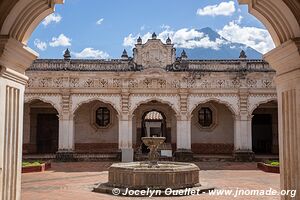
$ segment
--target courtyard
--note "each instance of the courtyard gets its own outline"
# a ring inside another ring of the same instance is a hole
[[[132,199],[132,197],[119,197],[111,195],[91,192],[92,190],[97,184],[107,182],[108,176],[108,169],[112,162],[69,162],[65,163],[57,162],[53,162],[51,170],[44,172],[22,174],[22,189],[21,198],[24,200],[62,200],[93,199],[97,200],[104,199]],[[201,169],[200,174],[200,182],[204,185],[212,186],[218,189],[233,190],[239,189],[240,190],[268,190],[271,188],[278,191],[280,187],[280,179],[279,174],[268,173],[258,170],[255,162],[242,163],[242,162],[212,162],[194,162]],[[165,197],[162,199],[169,199],[173,198],[180,199],[232,199],[234,196],[211,196],[208,194],[201,194],[200,196],[178,197]],[[233,199],[269,199],[271,200],[280,199],[279,196],[239,196]],[[136,197],[133,199],[149,199],[145,197]],[[155,199],[159,199],[162,197],[156,197]]]
[[[250,161],[246,162],[195,162],[201,171],[194,171],[193,176],[184,172],[186,178],[170,179],[184,181],[191,179],[198,180],[205,186],[215,187],[217,191],[246,191],[255,190],[294,191],[293,195],[281,196],[213,196],[209,194],[180,197],[165,197],[161,199],[268,199],[299,200],[300,181],[300,128],[300,0],[255,0],[177,1],[160,1],[148,3],[120,1],[95,2],[55,0],[2,0],[0,4],[0,177],[0,200],[49,199],[149,199],[142,197],[122,197],[92,192],[93,188],[111,178],[111,162],[60,162],[76,160],[77,154],[120,154],[120,161],[128,163],[147,152],[140,139],[147,137],[165,138],[166,145],[161,149],[165,155],[174,155],[174,161],[191,160],[195,154],[224,154],[234,157],[235,161]],[[48,172],[21,174],[22,160],[26,154],[53,154],[57,160]],[[257,155],[280,155],[280,175],[258,171],[254,161]],[[155,177],[149,180],[161,180],[160,174],[154,173]],[[154,150],[159,146],[151,145]],[[55,6],[63,3],[67,6]]]

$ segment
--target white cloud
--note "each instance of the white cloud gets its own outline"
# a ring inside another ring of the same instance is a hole
[[[244,17],[240,15],[238,19],[233,21],[236,23],[237,24],[241,24],[243,18]]]
[[[128,36],[123,39],[123,46],[128,46],[133,47],[136,43],[136,41],[137,37],[135,36],[132,35],[134,34],[129,34]]]
[[[164,24],[159,27],[162,29],[168,29],[172,28],[168,25],[167,25]]]
[[[61,34],[57,37],[53,37],[52,40],[52,42],[49,42],[49,44],[51,47],[66,46],[71,46],[71,39],[67,37],[63,34]]]
[[[46,26],[52,22],[57,23],[59,23],[61,21],[62,17],[58,14],[53,13],[49,15],[42,21],[42,23],[45,27]]]
[[[144,25],[140,27],[141,32],[142,31],[146,29],[146,26]]]
[[[219,15],[228,16],[232,15],[235,11],[235,6],[233,1],[228,1],[230,2],[221,2],[220,4],[210,5],[203,8],[199,8],[197,11],[197,15],[204,16],[217,16]]]
[[[42,41],[38,39],[35,39],[34,41],[34,45],[39,49],[42,51],[45,51],[47,48],[47,43]]]
[[[101,25],[103,23],[104,19],[105,18],[103,18],[99,19],[96,23],[97,25]]]
[[[78,52],[72,52],[73,55],[77,58],[86,58],[101,59],[105,59],[109,58],[109,54],[103,51],[95,49],[88,47],[90,48],[86,48],[82,50],[83,51],[76,53]]]
[[[255,27],[244,27],[240,26],[239,21],[240,20],[235,20],[226,25],[220,30],[218,32],[221,36],[232,42],[241,43],[254,49],[263,54],[269,51],[275,47],[272,39],[270,35],[266,29],[263,29]]]
[[[167,29],[158,34],[157,38],[162,40],[164,43],[169,36],[170,38],[174,44],[175,47],[184,48],[189,48],[191,49],[199,47],[208,48],[218,50],[223,43],[225,43],[225,42],[222,38],[218,38],[215,40],[210,40],[208,36],[203,33],[198,31],[195,29],[188,29],[186,28],[180,29],[176,31],[170,30],[170,28]],[[140,36],[142,39],[144,43],[149,39],[150,39],[152,34],[149,32],[144,35],[137,34],[137,35],[130,34],[126,37],[124,38],[123,45],[133,47],[136,43],[137,38]]]
[[[134,46],[137,42],[138,37],[141,37],[142,39],[142,41],[146,41],[151,38],[152,34],[150,32],[146,33],[146,34],[142,36],[139,34],[138,34],[134,36],[132,33],[128,35],[128,36],[123,39],[123,46],[125,46],[134,47]]]

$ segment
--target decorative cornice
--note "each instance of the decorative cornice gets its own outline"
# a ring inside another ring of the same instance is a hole
[[[25,71],[32,63],[37,57],[38,54],[18,41],[12,38],[7,37],[9,36],[2,36],[4,35],[0,36],[0,65],[6,68],[9,68],[22,74],[24,74]]]
[[[28,80],[28,77],[9,68],[1,67],[0,65],[0,77],[2,77],[15,82],[19,83],[23,85],[27,85],[26,84]]]
[[[276,71],[277,75],[279,76],[288,72],[289,72],[300,69],[300,38],[296,38],[292,40],[290,40],[277,47],[266,54],[265,53],[264,57],[271,65]]]
[[[141,71],[149,69],[134,63],[132,59],[126,60],[119,59],[103,60],[76,59],[67,60],[60,59],[37,59],[28,70],[31,71],[114,71],[118,72],[135,71]],[[263,60],[259,60],[255,59],[251,60],[232,60],[185,60],[184,61],[178,60],[172,64],[165,67],[166,71],[178,72],[182,72],[186,71],[191,72],[253,72],[274,72],[274,70],[270,67],[268,63]]]

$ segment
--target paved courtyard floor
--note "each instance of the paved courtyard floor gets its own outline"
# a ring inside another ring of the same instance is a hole
[[[46,172],[22,174],[22,200],[98,200],[107,199],[111,200],[144,199],[150,199],[145,197],[122,197],[91,192],[92,188],[96,186],[97,184],[107,182],[108,176],[108,167],[113,163],[109,162],[76,162],[72,163],[52,163],[52,168]],[[242,189],[253,190],[268,190],[271,188],[275,190],[279,190],[279,174],[266,173],[256,169],[256,163],[244,163],[222,162],[198,162],[196,163],[200,168],[200,183],[206,184],[221,189],[232,189],[233,191]],[[280,196],[240,196],[233,198],[233,195],[223,196],[212,196],[208,194],[202,194],[196,196],[174,197],[156,197],[151,199],[179,199],[202,199],[204,200],[209,199],[255,199],[279,200]]]

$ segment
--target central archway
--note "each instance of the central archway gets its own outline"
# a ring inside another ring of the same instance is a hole
[[[138,106],[134,111],[133,124],[133,143],[137,152],[147,153],[147,149],[142,143],[141,138],[147,136],[151,137],[154,136],[159,136],[166,137],[165,146],[163,147],[174,151],[176,148],[176,128],[177,120],[175,112],[168,104],[164,103],[154,100],[147,103],[143,103]]]

